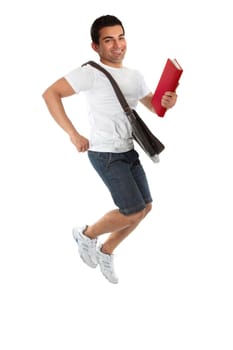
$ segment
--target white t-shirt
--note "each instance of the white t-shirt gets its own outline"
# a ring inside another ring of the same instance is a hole
[[[89,109],[90,134],[89,141],[90,145],[89,150],[103,152],[113,152],[117,153],[130,151],[134,147],[133,143],[131,126],[122,108],[110,82],[104,74],[92,66],[89,65],[77,68],[68,73],[65,78],[72,87],[76,93],[82,92],[85,93]],[[111,73],[113,77],[119,85],[130,107],[135,109],[139,100],[148,95],[150,91],[145,82],[143,77],[139,71],[124,67],[120,68],[113,68],[100,63],[103,67]]]

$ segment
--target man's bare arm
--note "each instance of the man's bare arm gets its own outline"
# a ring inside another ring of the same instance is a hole
[[[78,133],[71,121],[68,117],[65,111],[64,106],[62,102],[62,98],[74,95],[76,93],[73,89],[65,79],[61,78],[53,84],[47,89],[45,91],[42,95],[44,99],[50,113],[54,119],[58,124],[69,136],[71,141],[76,147],[79,152],[85,152],[89,147],[89,141],[84,137]]]

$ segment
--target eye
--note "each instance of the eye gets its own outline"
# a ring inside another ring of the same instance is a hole
[[[104,42],[107,43],[111,42],[113,40],[109,38],[110,39],[105,39]]]

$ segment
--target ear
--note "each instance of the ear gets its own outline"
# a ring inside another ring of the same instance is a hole
[[[91,44],[92,49],[97,52],[98,52],[99,45],[93,42]]]

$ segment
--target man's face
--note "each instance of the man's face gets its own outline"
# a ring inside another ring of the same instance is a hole
[[[124,36],[122,27],[120,25],[111,26],[102,28],[100,32],[99,44],[92,43],[92,48],[99,54],[101,62],[108,65],[115,67],[121,67],[126,51],[126,41]]]

